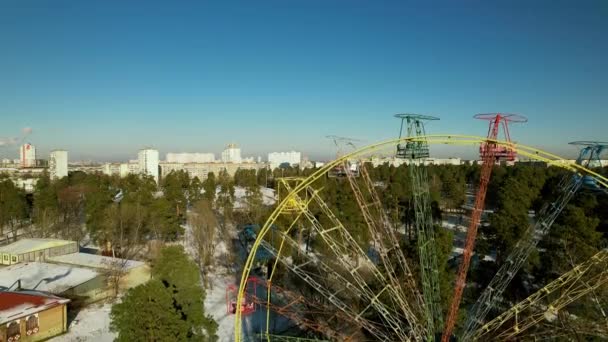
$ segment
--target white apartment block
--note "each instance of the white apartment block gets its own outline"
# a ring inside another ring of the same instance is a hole
[[[121,178],[123,178],[130,174],[139,174],[139,163],[107,163],[102,166],[102,173],[109,175],[117,175]]]
[[[215,155],[212,153],[167,153],[166,158],[166,162],[169,163],[210,163],[215,161]]]
[[[178,171],[182,170],[188,173],[191,178],[198,177],[201,182],[207,179],[209,173],[213,172],[216,177],[224,170],[231,176],[233,177],[237,170],[241,169],[252,170],[257,170],[266,168],[267,163],[192,163],[186,164],[161,162],[160,165],[161,173],[161,177],[164,177],[173,171]]]
[[[241,150],[234,144],[229,144],[223,152],[221,158],[222,162],[227,163],[241,163],[242,161],[241,154]]]
[[[50,153],[49,164],[50,175],[51,179],[59,179],[68,176],[68,152],[64,150],[55,150]]]
[[[141,175],[142,174],[152,176],[157,183],[159,179],[159,154],[158,150],[152,149],[143,149],[139,151],[138,156],[139,171]]]
[[[288,164],[291,166],[300,165],[301,161],[301,152],[291,151],[289,152],[273,152],[268,154],[268,162],[272,170],[273,170],[283,164]]]

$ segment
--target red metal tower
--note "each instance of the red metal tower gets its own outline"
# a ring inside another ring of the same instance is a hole
[[[501,126],[503,132],[505,141],[511,142],[508,126],[508,122],[527,122],[526,118],[520,115],[512,114],[490,113],[488,114],[478,114],[474,116],[475,119],[489,120],[489,128],[486,142],[483,142],[480,146],[480,157],[482,161],[482,166],[479,184],[471,217],[467,233],[463,255],[463,259],[460,265],[450,306],[442,339],[442,342],[447,342],[451,337],[455,323],[458,311],[474,246],[478,227],[485,204],[485,197],[493,166],[497,160],[515,161],[516,151],[510,147],[497,145],[496,142]]]

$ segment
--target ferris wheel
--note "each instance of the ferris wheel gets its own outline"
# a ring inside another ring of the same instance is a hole
[[[489,311],[496,307],[508,285],[541,239],[547,234],[556,218],[577,191],[590,184],[599,189],[608,189],[608,179],[588,168],[592,160],[597,160],[608,144],[600,142],[576,142],[582,149],[576,163],[566,163],[559,156],[510,141],[508,122],[526,122],[524,116],[495,113],[475,116],[491,122],[487,137],[460,135],[427,135],[424,123],[438,118],[415,114],[398,114],[401,124],[400,137],[355,149],[351,139],[342,138],[353,150],[340,153],[338,158],[306,177],[290,177],[278,183],[283,194],[279,204],[264,224],[252,233],[247,260],[239,284],[235,306],[256,304],[263,323],[255,331],[244,329],[250,311],[235,310],[235,340],[240,341],[255,339],[267,341],[307,340],[304,335],[290,335],[290,331],[312,332],[308,338],[343,341],[385,341],[486,340],[510,340],[522,337],[533,327],[544,324],[548,314],[553,314],[608,282],[608,250],[603,250],[497,316],[489,319]],[[479,295],[472,307],[461,308],[462,295],[479,225],[484,212],[485,193],[494,164],[501,161],[512,162],[517,155],[569,171],[559,185],[557,199],[544,205],[489,284]],[[451,289],[442,293],[438,270],[439,251],[434,228],[438,223],[432,212],[427,167],[432,145],[440,145],[444,148],[476,148],[482,161],[467,226],[456,278]],[[402,214],[411,216],[415,239],[405,244],[407,233],[401,218],[392,217],[387,207],[393,202],[391,184],[374,177],[372,166],[381,155],[395,156],[397,163],[407,164],[412,211]],[[266,256],[266,271],[261,276],[252,271],[262,250]],[[273,322],[278,317],[293,324],[292,329],[277,329]],[[466,310],[468,314],[459,329],[455,329],[458,313]],[[502,130],[505,139],[498,139]]]

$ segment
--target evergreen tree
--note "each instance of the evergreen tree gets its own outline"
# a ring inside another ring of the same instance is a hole
[[[59,213],[56,189],[53,185],[47,172],[45,171],[36,184],[34,195],[33,216],[33,221],[36,226],[39,235],[43,237],[53,236],[55,234],[55,230],[59,222]]]
[[[141,341],[186,341],[191,340],[192,332],[187,322],[183,320],[181,313],[176,307],[171,294],[160,280],[153,279],[145,284],[136,287],[129,290],[120,303],[113,305],[111,312],[111,330],[118,333],[116,340],[120,342]]]
[[[8,226],[12,232],[15,239],[16,237],[17,230],[21,225],[22,221],[27,217],[27,205],[24,193],[14,185],[14,183],[9,179],[0,179],[0,234],[4,234],[4,227]]]
[[[111,330],[119,333],[116,341],[217,341],[217,324],[210,316],[205,315],[203,304],[205,293],[201,286],[201,279],[196,264],[189,260],[181,246],[171,246],[163,249],[152,270],[153,279],[146,283],[129,290],[121,302],[112,306],[111,317]]]
[[[162,249],[159,257],[153,265],[152,274],[154,278],[161,281],[171,294],[174,302],[174,306],[180,311],[181,315],[188,325],[193,336],[201,336],[201,330],[204,336],[214,336],[217,328],[217,325],[210,316],[206,316],[204,312],[204,304],[205,292],[201,287],[201,278],[199,270],[196,264],[188,259],[182,246],[170,246]]]
[[[223,170],[220,174],[218,184],[219,182],[220,190],[218,195],[217,204],[218,208],[222,211],[224,221],[231,221],[234,207],[235,195],[235,191],[234,184],[230,178],[226,170]]]
[[[207,176],[207,178],[202,184],[204,191],[204,195],[203,195],[212,205],[215,201],[217,184],[216,179],[216,178],[213,172],[209,172]]]
[[[197,176],[196,176],[191,180],[190,185],[188,191],[188,201],[190,204],[194,203],[198,201],[202,198],[202,194],[203,184]]]

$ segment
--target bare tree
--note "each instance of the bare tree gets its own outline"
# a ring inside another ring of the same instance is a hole
[[[190,241],[191,247],[195,254],[196,261],[202,273],[204,283],[207,288],[209,284],[207,275],[213,267],[213,258],[216,244],[215,241],[218,222],[214,212],[209,201],[205,199],[201,199],[195,203],[187,218],[192,229]]]
[[[120,289],[120,281],[127,271],[129,260],[134,258],[143,248],[141,241],[141,235],[145,222],[147,216],[147,212],[141,204],[124,203],[124,204],[117,203],[107,209],[106,242],[108,242],[110,249],[106,251],[111,253],[112,261],[107,265],[105,274],[116,297]]]

